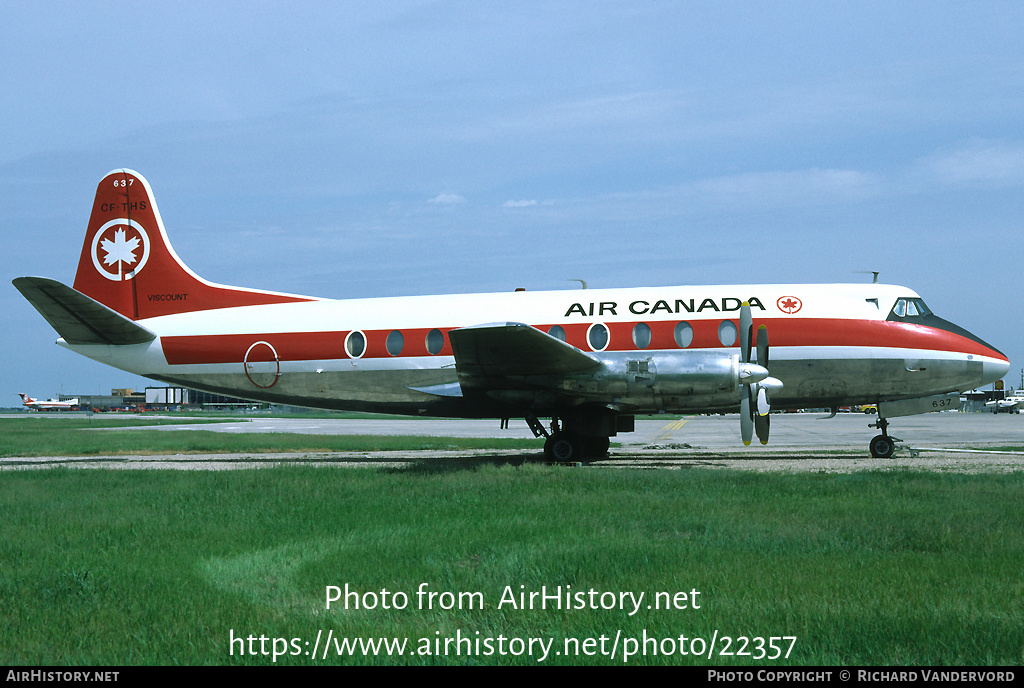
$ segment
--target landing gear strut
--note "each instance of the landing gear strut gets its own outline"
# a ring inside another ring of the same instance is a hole
[[[879,415],[878,421],[867,426],[877,428],[883,433],[878,435],[871,440],[869,444],[869,449],[872,457],[877,458],[891,458],[895,451],[895,443],[902,440],[890,436],[887,432],[888,420]]]

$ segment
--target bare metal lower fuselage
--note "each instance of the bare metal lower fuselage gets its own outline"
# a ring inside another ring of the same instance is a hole
[[[136,345],[132,356],[123,347],[67,346],[80,354],[169,384],[265,402],[318,408],[446,417],[508,417],[530,412],[543,417],[577,406],[613,404],[625,414],[727,412],[738,410],[740,389],[736,381],[737,354],[732,350],[679,351],[615,352],[600,354],[600,373],[574,376],[525,376],[511,389],[457,396],[419,391],[458,386],[454,357],[411,358],[382,367],[373,361],[348,360],[274,361],[214,365],[177,372],[165,365],[149,366],[145,362],[160,357],[158,341],[150,345]],[[882,353],[877,349],[867,352],[845,351],[826,358],[793,358],[794,352],[776,351],[770,369],[785,385],[772,399],[775,409],[845,406],[928,396],[978,387],[999,373],[998,365],[965,354],[908,350]]]

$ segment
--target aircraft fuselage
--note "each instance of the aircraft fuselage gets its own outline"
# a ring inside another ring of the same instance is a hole
[[[168,383],[269,402],[325,408],[464,417],[495,417],[530,409],[543,416],[565,404],[611,404],[631,413],[729,411],[738,408],[738,322],[741,299],[751,302],[754,326],[766,325],[771,336],[771,373],[785,385],[772,399],[775,408],[830,407],[926,396],[979,386],[1008,367],[985,343],[930,323],[886,320],[897,300],[921,298],[905,287],[875,284],[791,285],[705,286],[452,295],[348,300],[321,300],[176,314],[138,321],[160,336],[149,344],[120,347],[63,344],[90,358]],[[494,321],[526,323],[546,333],[561,327],[565,341],[601,362],[600,370],[572,375],[522,375],[515,388],[469,397],[448,396],[418,390],[459,384],[448,333],[463,326]],[[350,350],[351,336],[363,337],[364,351]],[[798,310],[779,308],[787,301],[801,304]]]

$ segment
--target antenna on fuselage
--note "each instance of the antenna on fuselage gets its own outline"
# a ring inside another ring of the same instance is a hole
[[[580,282],[582,286],[582,289],[588,289],[588,285],[586,281],[582,279],[578,278],[572,278],[567,281],[573,281]]]
[[[879,277],[880,271],[855,271],[859,274],[872,274],[873,278],[872,283],[876,285],[879,281]]]

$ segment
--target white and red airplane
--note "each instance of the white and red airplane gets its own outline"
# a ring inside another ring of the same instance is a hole
[[[449,417],[524,417],[537,436],[546,436],[545,453],[558,461],[605,454],[611,436],[632,430],[635,413],[740,412],[742,440],[768,442],[770,408],[801,408],[877,404],[879,435],[869,442],[873,456],[892,456],[895,440],[887,434],[888,418],[956,406],[960,392],[1003,378],[1010,366],[1006,356],[973,334],[933,314],[912,289],[882,284],[681,286],[334,300],[220,285],[206,281],[188,269],[171,248],[148,181],[132,170],[118,169],[105,176],[98,187],[73,288],[43,277],[20,277],[13,283],[60,335],[59,344],[92,359],[166,383],[262,401],[313,407]],[[538,418],[552,418],[548,428]]]
[[[59,410],[70,410],[78,405],[79,400],[77,398],[64,401],[53,399],[43,401],[35,399],[23,393],[17,394],[23,400],[23,405],[32,410],[40,411]]]

